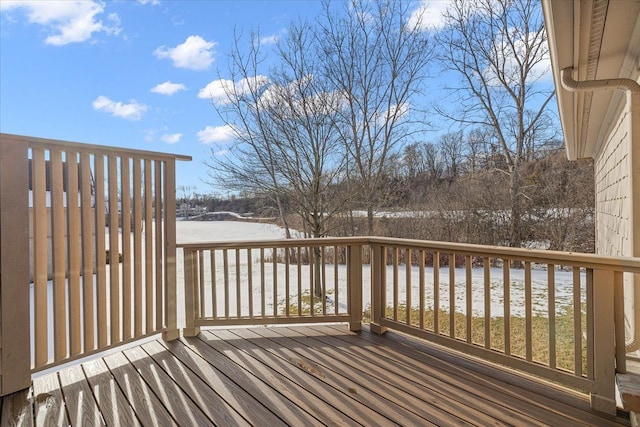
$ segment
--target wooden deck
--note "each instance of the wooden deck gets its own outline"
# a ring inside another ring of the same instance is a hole
[[[293,426],[310,425],[460,425],[493,426],[497,425],[608,426],[630,425],[623,413],[616,418],[599,415],[590,410],[586,398],[506,372],[499,371],[467,358],[461,358],[441,348],[392,332],[380,337],[366,331],[354,335],[343,326],[315,326],[214,330],[203,331],[198,337],[166,343],[161,340],[152,341],[34,378],[31,390],[4,397],[1,406],[1,426],[24,425],[194,426],[219,425]]]

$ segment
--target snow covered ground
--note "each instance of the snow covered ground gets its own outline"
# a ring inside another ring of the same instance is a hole
[[[239,240],[276,239],[285,237],[283,230],[273,225],[236,222],[178,222],[177,242],[193,242]],[[265,313],[273,314],[274,301],[281,306],[276,310],[281,310],[286,299],[285,288],[285,267],[283,263],[277,263],[278,284],[273,286],[273,263],[267,262],[262,268],[258,256],[258,250],[252,252],[252,277],[254,301],[254,313],[261,313],[258,302],[261,295],[260,281],[263,274],[267,283],[265,291]],[[532,270],[532,305],[534,314],[546,315],[548,311],[548,296],[547,271],[542,269]],[[346,266],[327,264],[325,268],[327,287],[335,296],[337,288],[339,311],[346,311]],[[573,272],[556,270],[555,275],[555,292],[556,310],[561,311],[573,304]],[[503,269],[492,268],[490,272],[490,316],[502,316],[504,312]],[[524,270],[511,269],[511,316],[525,316],[524,279]],[[476,316],[483,316],[485,303],[484,269],[475,267],[472,271],[472,313]],[[466,272],[464,268],[457,268],[454,275],[456,312],[466,313]],[[244,250],[240,255],[241,315],[248,315],[248,261]],[[236,315],[236,264],[235,255],[232,250],[229,255],[229,315]],[[439,292],[440,308],[448,311],[450,307],[449,298],[449,267],[442,267],[440,271],[440,288]],[[217,302],[217,312],[222,313],[224,309],[224,293],[221,288],[222,279],[224,274],[221,254],[217,254],[216,260]],[[425,271],[425,307],[434,308],[433,268],[427,267]],[[369,307],[371,300],[371,273],[368,265],[363,265],[363,307]],[[418,267],[411,267],[411,306],[418,307],[420,271]],[[291,265],[289,270],[290,284],[289,301],[297,301],[298,277],[297,265]],[[406,266],[400,266],[398,273],[399,303],[406,302]],[[387,269],[387,303],[393,301],[393,271],[391,265]],[[309,267],[303,265],[301,273],[301,289],[309,291],[310,276]],[[211,288],[210,281],[205,290],[205,314],[212,314]],[[178,283],[181,290],[183,273],[182,254],[178,253]],[[205,258],[205,278],[211,277],[209,261]],[[586,281],[583,273],[581,279],[582,296]],[[184,307],[181,300],[178,307]],[[327,309],[334,310],[332,304]],[[336,269],[338,278],[335,283]],[[178,292],[179,298],[184,293]],[[182,313],[178,319],[183,320]]]

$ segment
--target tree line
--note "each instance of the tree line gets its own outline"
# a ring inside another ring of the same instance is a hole
[[[554,97],[553,85],[543,79],[549,71],[546,37],[540,5],[536,0],[454,0],[444,15],[444,26],[434,27],[428,9],[414,8],[415,4],[398,0],[353,1],[336,4],[324,1],[321,14],[313,21],[294,21],[272,51],[263,45],[258,31],[237,37],[210,100],[234,140],[222,156],[213,150],[207,162],[211,184],[269,201],[287,230],[293,224],[311,237],[340,234],[379,234],[381,209],[427,211],[429,222],[440,224],[438,238],[507,245],[519,247],[532,239],[530,223],[555,218],[559,234],[577,207],[586,213],[590,208],[589,165],[571,165],[560,159],[556,120],[549,107]],[[433,105],[424,105],[428,92],[445,80],[447,98]],[[432,117],[437,117],[438,126],[454,128],[431,143],[423,142],[434,128]],[[563,191],[572,191],[580,201],[569,202]],[[495,230],[490,239],[483,230]],[[565,243],[549,243],[563,249]],[[417,215],[405,221],[421,219]]]

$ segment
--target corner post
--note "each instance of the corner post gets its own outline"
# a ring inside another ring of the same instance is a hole
[[[177,299],[176,256],[176,208],[175,193],[176,189],[175,172],[175,159],[165,161],[164,188],[164,210],[165,244],[165,251],[164,255],[166,264],[165,271],[165,329],[162,335],[165,341],[176,340],[179,336],[179,331],[177,327]]]
[[[615,342],[614,289],[614,272],[603,270],[587,270],[587,289],[592,288],[592,312],[587,314],[594,317],[592,322],[593,328],[593,364],[592,373],[594,381],[594,388],[590,397],[591,408],[612,415],[616,415],[615,382],[615,365],[616,355]]]
[[[348,271],[348,297],[349,299],[348,304],[350,316],[349,329],[354,332],[361,330],[362,320],[362,245],[351,245],[347,247],[348,253],[347,265]]]
[[[371,244],[372,257],[371,264],[372,273],[371,296],[371,331],[378,334],[382,334],[386,332],[387,328],[381,325],[381,320],[384,316],[386,284],[386,247],[376,244]]]
[[[30,356],[29,273],[29,258],[28,167],[28,146],[24,143],[8,140],[0,136],[0,293],[0,397],[29,387],[31,380]]]
[[[196,251],[189,249],[183,248],[184,258],[184,283],[185,305],[185,327],[182,334],[186,337],[190,337],[197,336],[200,332],[200,327],[195,324],[196,319],[198,316],[198,309],[199,305],[198,298],[198,291],[196,283],[198,268],[196,264],[197,260]]]

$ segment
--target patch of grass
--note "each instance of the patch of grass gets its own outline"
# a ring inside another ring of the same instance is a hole
[[[573,309],[569,307],[559,310],[555,317],[555,324],[556,366],[561,369],[574,372],[575,353],[574,348],[574,318]],[[531,349],[532,359],[537,362],[548,365],[550,352],[549,339],[549,318],[534,314],[531,319]],[[509,316],[510,332],[509,336],[510,344],[510,353],[515,356],[526,358],[526,321],[525,317]],[[490,345],[492,349],[501,352],[505,352],[505,317],[493,317],[489,319],[490,325]],[[473,344],[485,346],[485,318],[474,316],[471,320],[471,340]],[[467,341],[467,315],[457,312],[454,315],[454,338]],[[449,312],[445,310],[438,310],[439,334],[449,336],[451,329]],[[434,326],[434,310],[430,309],[424,311],[424,320],[425,330],[435,333]],[[410,325],[420,328],[420,310],[413,307],[410,311]],[[407,316],[407,307],[401,304],[397,310],[397,321],[406,322]],[[587,351],[586,340],[582,338],[582,372],[587,373],[586,359]],[[368,308],[363,314],[363,322],[371,322],[371,312]],[[392,307],[386,307],[386,318],[393,319],[394,312]],[[586,326],[586,316],[581,314],[581,324]],[[577,331],[580,336],[584,336],[584,331]]]
[[[289,302],[289,315],[293,316],[297,316],[301,313],[303,315],[311,315],[311,301],[312,301],[310,292],[306,289],[300,296],[301,307],[298,306],[298,295],[290,297]],[[323,305],[322,298],[315,295],[313,295],[313,313],[316,315],[323,313]],[[282,315],[286,315],[287,302],[284,300],[279,300],[279,310]],[[326,307],[326,311],[328,314],[333,313],[334,309],[333,300],[329,301],[325,301]],[[324,293],[326,297],[330,297],[335,292],[332,290],[328,290]]]

